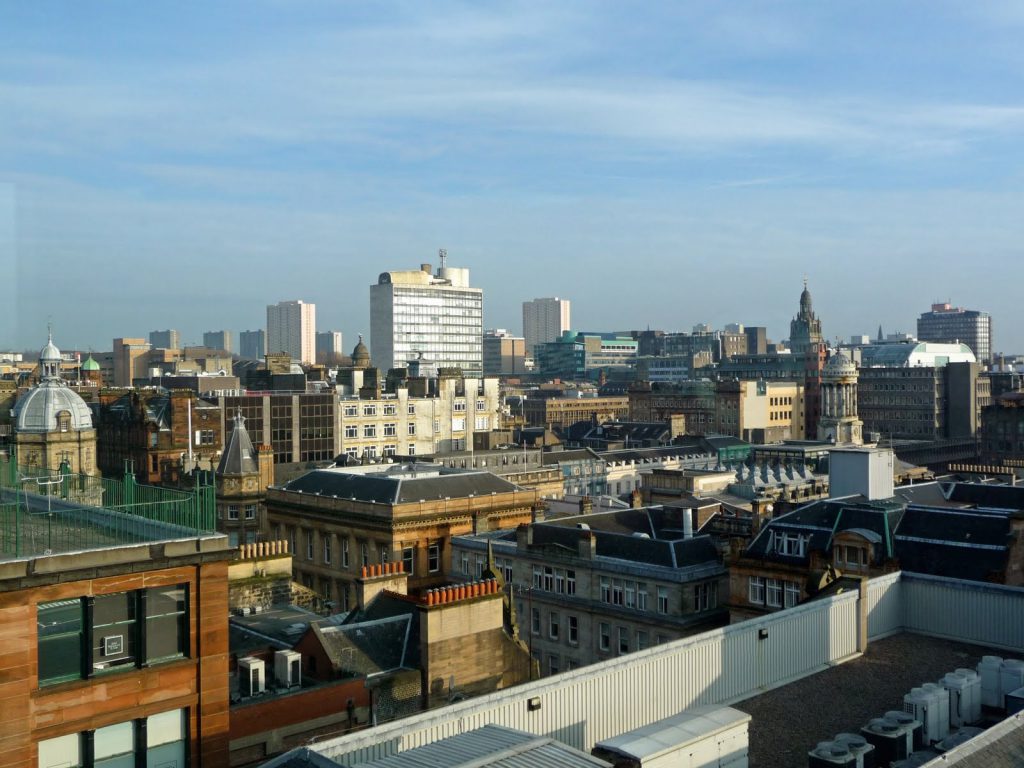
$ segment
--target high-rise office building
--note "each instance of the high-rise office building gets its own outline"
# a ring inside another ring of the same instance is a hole
[[[203,345],[208,348],[217,350],[232,351],[232,335],[230,331],[226,330],[208,331],[203,333]]]
[[[335,362],[339,356],[343,354],[343,335],[341,331],[330,330],[316,333],[316,358],[318,363],[329,364]]]
[[[991,362],[992,348],[992,333],[991,318],[989,313],[953,307],[948,303],[938,303],[932,305],[930,312],[922,313],[917,322],[917,336],[920,341],[951,343],[962,342],[971,348],[979,362]]]
[[[517,337],[503,329],[495,329],[487,332],[483,338],[483,368],[485,376],[505,376],[522,374],[526,372],[525,361],[525,340],[521,337]]]
[[[371,320],[371,354],[375,366],[384,369],[408,367],[409,361],[422,357],[439,368],[459,367],[466,377],[482,376],[482,289],[469,287],[469,269],[446,267],[443,251],[440,267],[434,275],[430,264],[422,264],[420,270],[383,272],[370,290]]]
[[[169,329],[170,330],[152,331],[149,334],[149,343],[152,348],[159,349],[181,349],[180,342],[180,335],[177,330]]]
[[[249,330],[241,331],[239,335],[240,339],[240,356],[247,359],[262,359],[266,353],[266,335],[264,330]]]
[[[557,341],[563,333],[571,328],[570,300],[554,297],[552,298],[539,298],[523,303],[523,333],[526,343],[527,354],[533,355],[538,344]]]
[[[280,302],[267,307],[267,350],[269,354],[286,353],[296,360],[306,363],[315,363],[315,305],[300,300]]]

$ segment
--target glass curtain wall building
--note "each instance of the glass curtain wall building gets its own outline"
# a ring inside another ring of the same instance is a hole
[[[441,267],[436,274],[431,274],[431,265],[425,264],[418,271],[395,271],[382,273],[370,290],[371,320],[371,352],[374,365],[380,369],[407,368],[410,361],[421,360],[439,368],[459,367],[467,378],[482,376],[483,298],[481,289],[469,287],[469,269]]]

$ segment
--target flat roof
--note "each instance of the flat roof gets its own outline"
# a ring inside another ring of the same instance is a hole
[[[838,733],[856,733],[873,718],[880,717],[887,711],[902,709],[903,695],[923,682],[936,681],[958,668],[975,668],[983,655],[1004,656],[1003,652],[980,646],[904,632],[870,643],[862,656],[757,696],[732,704],[734,708],[751,715],[749,734],[750,765],[801,768],[807,765],[807,753],[822,741],[832,740]]]

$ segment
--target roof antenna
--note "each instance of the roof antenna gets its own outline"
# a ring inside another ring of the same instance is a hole
[[[440,263],[440,269],[444,270],[446,265],[447,251],[445,248],[440,248],[438,252]]]

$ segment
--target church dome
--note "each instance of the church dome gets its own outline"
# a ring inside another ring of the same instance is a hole
[[[81,431],[93,429],[92,414],[86,402],[75,392],[61,382],[48,380],[41,383],[29,391],[19,400],[14,409],[14,427],[16,433],[31,433],[42,434],[61,431]],[[67,419],[62,426],[63,417]]]
[[[802,290],[800,297],[800,315],[804,317],[810,316],[813,312],[811,295],[807,287],[807,284],[805,280],[803,292]]]
[[[370,355],[368,349],[362,339],[360,334],[358,342],[352,353],[352,359],[354,367],[361,368],[369,367],[370,363]]]
[[[857,375],[857,368],[850,358],[844,352],[836,352],[826,363],[823,369],[823,375],[830,377],[841,377]]]
[[[83,362],[81,367],[82,371],[86,371],[97,372],[101,370],[100,364],[90,355],[87,359]]]

